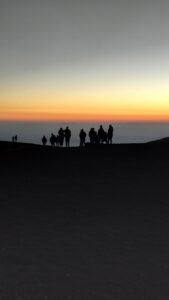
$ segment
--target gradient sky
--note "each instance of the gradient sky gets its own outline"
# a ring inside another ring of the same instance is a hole
[[[169,0],[144,0],[140,1],[134,0],[61,0],[0,0],[0,120],[108,120],[165,120],[169,120],[169,41],[168,37],[169,19]]]

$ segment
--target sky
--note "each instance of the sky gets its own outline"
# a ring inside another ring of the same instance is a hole
[[[0,0],[0,120],[48,120],[72,120],[85,121],[100,120],[123,121],[169,121],[169,41],[168,37],[169,19],[169,0],[117,0],[70,0]]]

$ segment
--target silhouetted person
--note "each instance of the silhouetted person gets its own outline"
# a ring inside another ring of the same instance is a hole
[[[105,131],[104,130],[103,140],[103,144],[104,142],[107,143],[108,141],[107,132]]]
[[[68,126],[67,126],[64,132],[65,137],[65,141],[66,147],[69,147],[70,144],[71,132]]]
[[[90,142],[91,144],[95,144],[96,143],[97,135],[96,130],[95,132],[94,128],[91,128],[89,132],[89,136]]]
[[[51,146],[55,146],[55,136],[52,132],[50,139]]]
[[[47,139],[46,136],[43,136],[42,139],[42,143],[44,147],[47,143]]]
[[[86,133],[82,128],[79,135],[80,139],[80,147],[86,146],[85,145]]]
[[[103,143],[105,140],[107,135],[105,135],[105,132],[101,124],[100,127],[98,131],[98,133],[99,143]]]
[[[58,134],[55,138],[55,143],[57,147],[60,145],[59,138]]]
[[[17,142],[18,138],[17,134],[16,136],[15,134],[14,141]]]
[[[59,145],[62,146],[63,146],[64,140],[64,131],[61,127],[58,132],[59,141]]]
[[[95,134],[95,141],[94,139],[95,143],[95,144],[99,144],[100,140],[99,142],[99,137],[96,131]]]
[[[12,141],[14,144],[15,140],[15,137],[13,135],[12,137]]]
[[[114,130],[112,125],[109,125],[107,136],[107,142],[108,144],[112,144],[113,134],[113,132]]]

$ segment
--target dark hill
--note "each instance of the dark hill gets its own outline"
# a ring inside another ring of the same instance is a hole
[[[161,139],[155,140],[148,142],[149,143],[157,144],[157,143],[161,144],[162,143],[169,144],[169,137],[166,137]]]
[[[76,158],[76,160],[80,159],[82,164],[84,160],[99,159],[103,162],[111,159],[115,163],[120,160],[126,160],[131,158],[135,159],[143,157],[149,159],[153,157],[161,159],[167,159],[169,152],[169,138],[159,140],[146,143],[134,144],[124,144],[102,145],[94,146],[89,144],[82,148],[77,147],[63,148],[47,146],[44,147],[40,145],[24,143],[18,143],[6,142],[0,141],[0,160],[4,161],[5,158],[9,160],[19,159],[20,160],[22,159],[28,161],[31,159],[36,159],[40,161],[45,159],[45,161],[51,160],[57,158],[62,160],[65,159],[72,159]]]
[[[107,146],[78,148],[62,149],[29,144],[0,142],[0,168],[1,172],[0,183],[0,298],[6,300],[30,299],[45,300],[63,300],[67,299],[80,300],[116,300],[169,299],[168,272],[169,266],[169,148],[167,143],[129,144]]]

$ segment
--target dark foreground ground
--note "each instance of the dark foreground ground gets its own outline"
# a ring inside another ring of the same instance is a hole
[[[54,149],[22,144],[0,143],[0,289],[0,300],[48,300],[65,300],[69,299],[78,300],[121,300],[125,299],[134,300],[150,299],[169,300],[169,147],[167,143],[161,143],[133,145],[116,145],[93,148],[89,147],[82,149],[75,148],[69,149]]]

